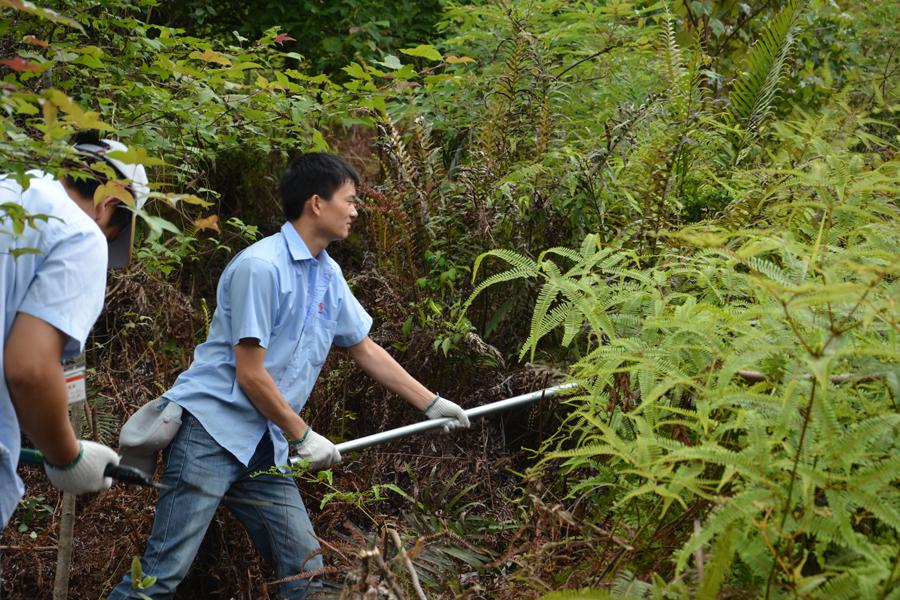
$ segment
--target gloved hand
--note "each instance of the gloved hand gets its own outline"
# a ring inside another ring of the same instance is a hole
[[[120,456],[110,448],[95,442],[84,440],[79,440],[80,452],[74,461],[68,465],[62,466],[55,466],[45,462],[45,471],[52,485],[63,491],[78,494],[90,493],[108,489],[112,483],[112,478],[104,476],[104,471],[108,464],[119,465]]]
[[[291,443],[291,447],[296,448],[299,456],[304,460],[308,461],[310,470],[322,470],[340,462],[342,458],[340,453],[336,447],[331,441],[311,430],[311,427],[304,436],[302,440]]]
[[[457,420],[446,423],[443,427],[445,433],[457,428],[457,427],[470,428],[470,423],[468,417],[460,406],[438,395],[428,408],[424,411],[428,419],[437,419],[445,417],[449,417]]]

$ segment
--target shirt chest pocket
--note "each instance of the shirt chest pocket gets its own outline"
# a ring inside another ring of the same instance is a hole
[[[308,325],[302,336],[298,346],[298,354],[305,357],[310,364],[317,369],[323,365],[332,344],[336,327],[336,321],[324,318],[318,314]]]
[[[326,359],[332,343],[336,326],[336,321],[324,318],[320,315],[316,315],[306,326],[285,368],[277,382],[280,389],[285,392],[294,385],[298,377],[304,374],[308,377],[315,377],[318,373]],[[313,382],[307,382],[311,388]]]

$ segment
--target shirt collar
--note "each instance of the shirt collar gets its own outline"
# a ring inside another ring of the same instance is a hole
[[[310,260],[314,260],[321,264],[327,261],[328,256],[324,248],[318,257],[314,257],[301,237],[289,220],[282,225],[281,231],[285,239],[290,253],[293,260],[297,261]]]

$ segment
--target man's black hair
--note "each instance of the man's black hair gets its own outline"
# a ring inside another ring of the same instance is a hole
[[[92,201],[97,188],[109,181],[103,170],[91,169],[86,176],[64,176],[66,183],[76,190],[78,194]],[[102,162],[112,169],[118,179],[124,180],[128,179],[117,167],[99,155],[84,150],[80,155],[80,165],[71,161],[66,161],[65,167],[83,172],[81,165],[90,165],[97,162]],[[99,130],[84,130],[74,134],[71,139],[71,143],[77,150],[80,145],[105,146],[106,144],[101,140]],[[110,221],[110,226],[123,228],[131,222],[132,212],[121,202],[116,208]]]
[[[354,168],[343,159],[333,154],[320,152],[303,154],[294,158],[281,179],[279,189],[285,218],[290,221],[296,220],[302,214],[304,205],[308,199],[317,194],[324,199],[330,200],[335,192],[346,183],[351,182],[358,187],[360,183],[359,176]]]

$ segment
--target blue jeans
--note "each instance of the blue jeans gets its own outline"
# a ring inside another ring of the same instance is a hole
[[[141,591],[155,600],[171,598],[188,571],[218,506],[222,502],[236,515],[247,531],[254,545],[273,569],[277,579],[321,569],[323,564],[312,526],[296,485],[291,478],[272,475],[250,477],[254,473],[269,469],[274,463],[272,444],[268,432],[264,434],[248,466],[244,466],[210,436],[194,416],[185,411],[179,431],[167,450],[162,482],[171,488],[160,492],[153,528],[141,563],[144,576],[157,576],[156,584]],[[322,588],[317,579],[300,579],[277,585],[278,598],[301,599]],[[129,571],[107,599],[140,598],[133,589]],[[220,499],[225,494],[241,498],[278,502],[273,506],[259,506],[233,503]],[[216,496],[199,495],[191,486],[195,486]]]

